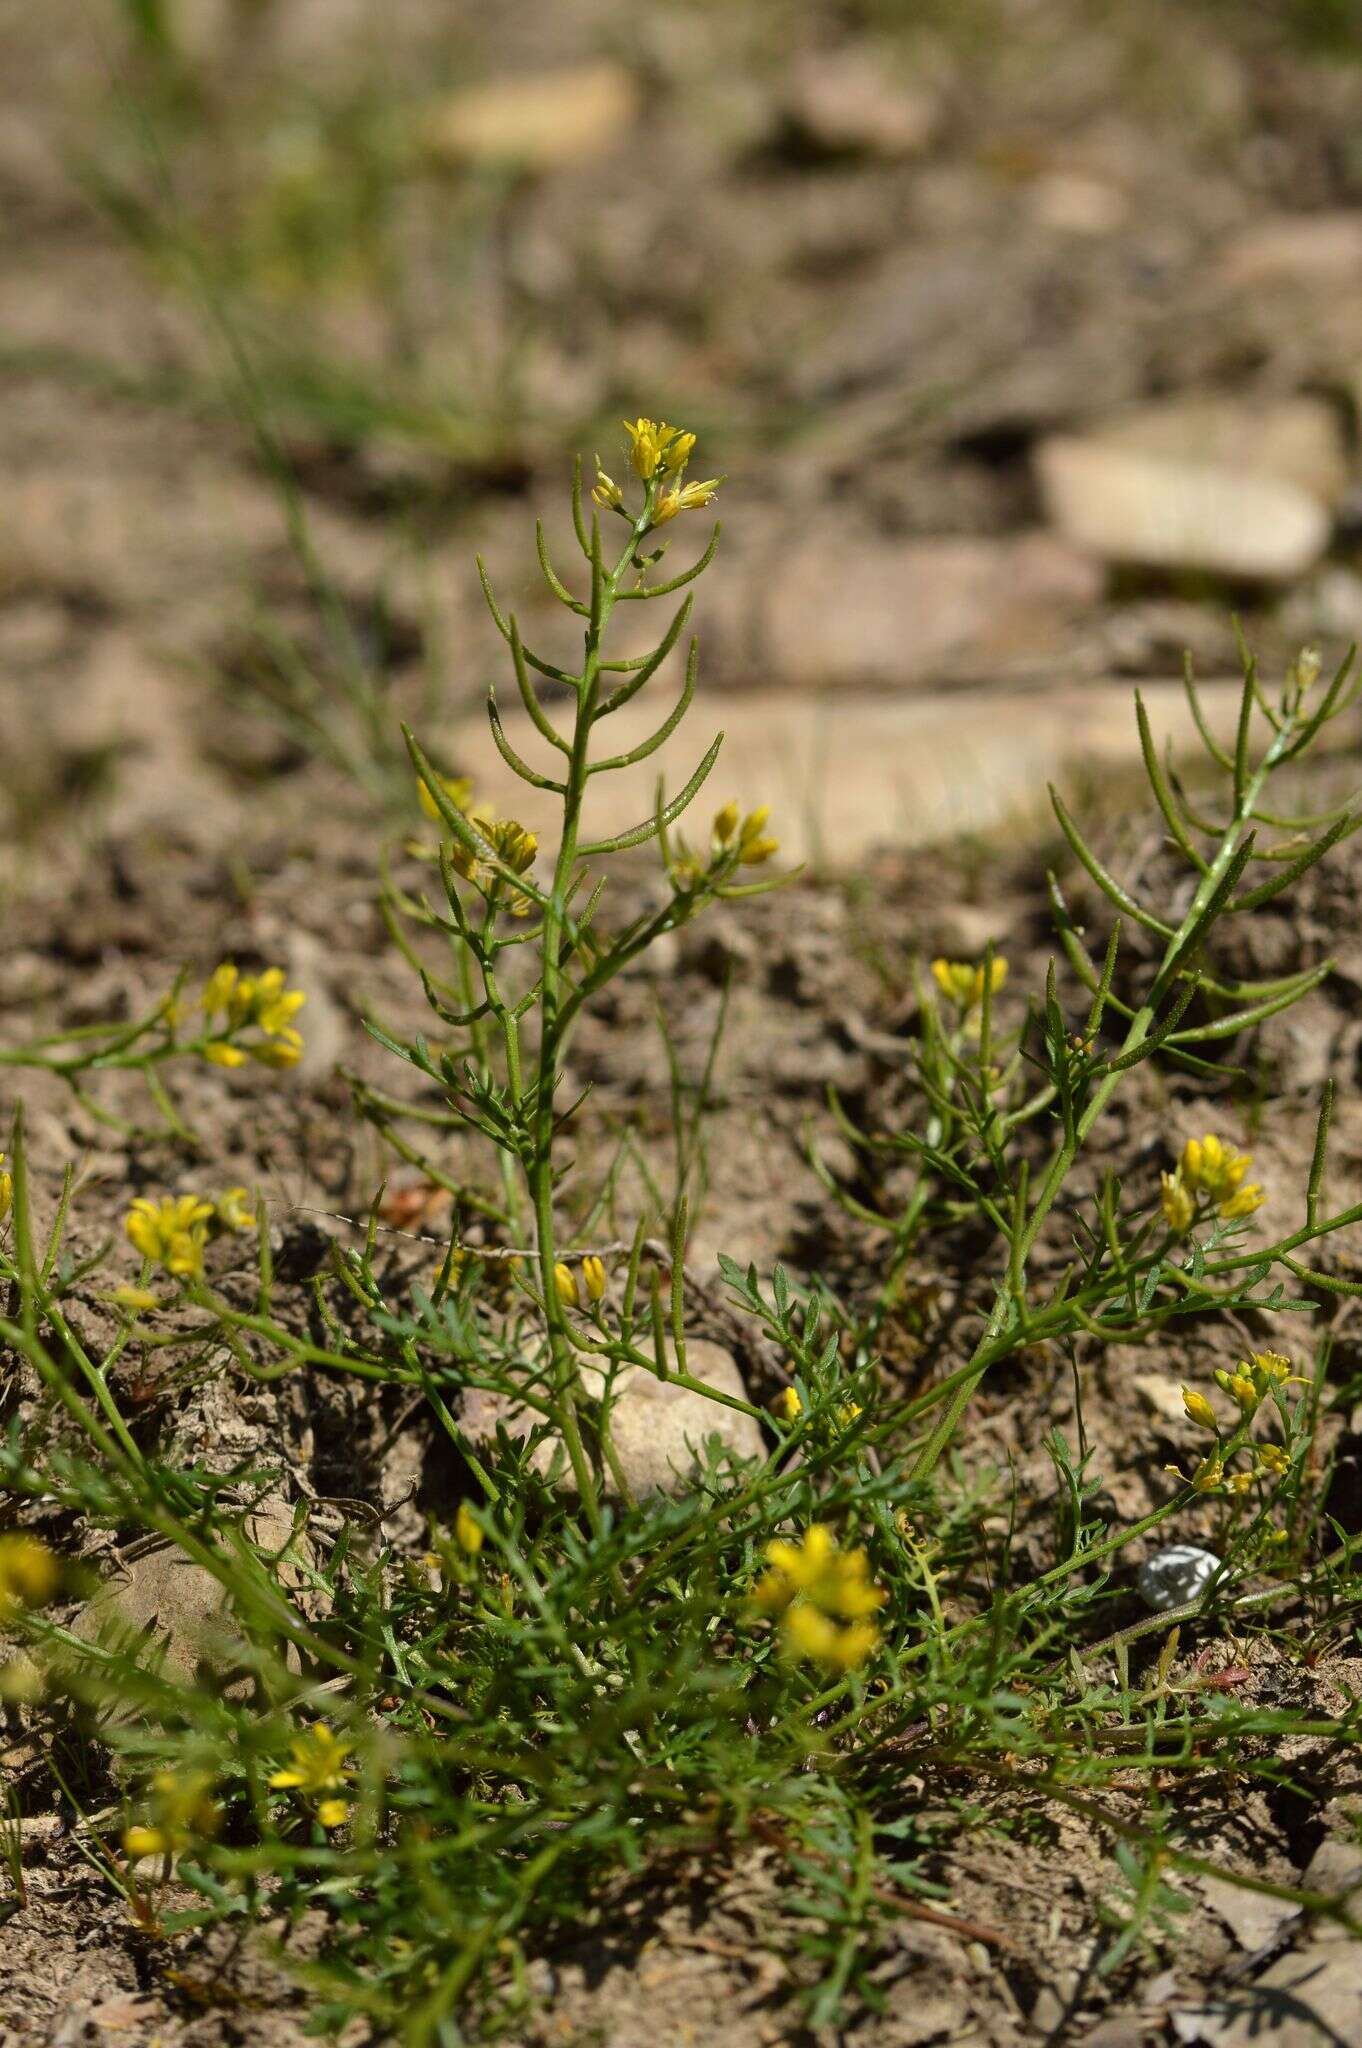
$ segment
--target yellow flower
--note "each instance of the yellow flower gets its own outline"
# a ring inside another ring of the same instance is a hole
[[[1189,1419],[1203,1428],[1218,1432],[1218,1423],[1213,1408],[1207,1399],[1199,1392],[1184,1386],[1182,1390],[1183,1405]]]
[[[1288,669],[1288,682],[1303,694],[1309,691],[1319,679],[1323,662],[1320,651],[1316,646],[1306,646],[1301,648],[1295,660]]]
[[[842,1627],[807,1602],[798,1601],[787,1611],[782,1623],[782,1648],[788,1657],[816,1662],[833,1673],[845,1672],[864,1664],[878,1646],[881,1634],[873,1622],[859,1621]]]
[[[161,1306],[158,1297],[148,1289],[128,1284],[122,1284],[115,1288],[107,1299],[114,1305],[134,1314],[155,1312]]]
[[[985,990],[985,968],[983,963],[972,963],[938,958],[931,961],[931,972],[943,994],[963,1011],[968,1011],[981,1003]],[[988,977],[989,992],[996,994],[1006,982],[1009,962],[1002,956],[993,956]]]
[[[523,874],[533,863],[537,853],[537,837],[512,818],[491,824],[488,835],[503,863],[518,874]]]
[[[297,1065],[304,1043],[292,1020],[307,999],[304,991],[287,989],[284,969],[271,967],[257,976],[242,976],[233,962],[222,962],[208,978],[200,1004],[211,1017],[220,1018],[219,1035],[203,1047],[203,1058],[225,1067],[239,1067],[247,1057],[274,1068]],[[241,1033],[257,1028],[265,1037],[241,1045],[234,1042]]]
[[[467,778],[453,778],[437,774],[436,779],[441,792],[455,809],[465,813],[472,791],[472,782]],[[429,784],[424,777],[418,777],[417,794],[422,811],[432,822],[441,823],[441,814]]]
[[[1213,1133],[1199,1139],[1189,1139],[1183,1149],[1179,1171],[1188,1188],[1205,1192],[1216,1204],[1223,1219],[1235,1219],[1249,1215],[1261,1205],[1264,1196],[1260,1185],[1243,1185],[1251,1160],[1251,1155],[1238,1153]]]
[[[712,830],[715,842],[720,846],[725,846],[730,842],[738,828],[740,816],[738,805],[730,799],[715,815]]]
[[[1214,1454],[1202,1460],[1191,1477],[1190,1483],[1197,1491],[1214,1491],[1220,1486],[1223,1475],[1223,1467],[1221,1458]]]
[[[1290,1368],[1291,1362],[1285,1355],[1272,1352],[1253,1353],[1248,1369],[1261,1384],[1265,1393],[1272,1385],[1283,1385],[1291,1382],[1309,1384],[1303,1376],[1292,1374]]]
[[[764,829],[770,814],[769,806],[760,806],[743,819],[738,835],[738,859],[741,864],[753,865],[762,863],[779,850],[779,841],[765,834]]]
[[[125,1219],[125,1234],[144,1258],[185,1279],[201,1276],[207,1223],[214,1213],[214,1205],[198,1196],[186,1195],[177,1197],[163,1197],[158,1203],[144,1197],[135,1199]]]
[[[592,489],[591,495],[595,503],[603,509],[623,509],[623,491],[600,466],[598,457],[596,481]]]
[[[189,1847],[196,1840],[211,1839],[221,1827],[222,1809],[212,1795],[213,1777],[204,1770],[178,1772],[162,1771],[151,1780],[150,1824],[131,1826],[123,1834],[124,1851],[133,1861],[153,1855],[174,1853]]]
[[[1240,1471],[1230,1476],[1226,1481],[1227,1490],[1234,1495],[1241,1497],[1249,1491],[1253,1482],[1251,1472]]]
[[[325,1794],[346,1793],[353,1769],[344,1762],[353,1745],[335,1733],[328,1724],[320,1721],[311,1725],[289,1744],[290,1765],[272,1774],[268,1782],[272,1789],[295,1789],[308,1798],[316,1799]],[[318,1808],[318,1816],[323,1826],[334,1827],[346,1818],[345,1799],[326,1799]]]
[[[696,444],[696,435],[692,432],[670,427],[665,422],[660,424],[659,434],[664,446],[663,467],[669,475],[677,475],[684,469]]]
[[[1262,1393],[1243,1367],[1230,1372],[1222,1368],[1216,1370],[1214,1377],[1223,1390],[1235,1400],[1243,1415],[1250,1416],[1257,1410]]]
[[[630,438],[630,455],[633,468],[644,483],[650,483],[660,469],[669,474],[675,474],[684,467],[695,444],[695,436],[667,424],[640,417],[632,422],[627,420],[623,423]]]
[[[348,1818],[349,1808],[347,1801],[342,1798],[329,1798],[319,1802],[316,1808],[316,1816],[322,1827],[328,1830],[333,1830],[343,1825]]]
[[[560,1301],[566,1306],[573,1307],[579,1306],[580,1298],[577,1280],[570,1266],[559,1260],[554,1267],[554,1280],[556,1292]]]
[[[869,1618],[883,1603],[887,1594],[871,1580],[865,1550],[840,1551],[827,1526],[813,1523],[798,1544],[778,1538],[766,1548],[767,1570],[751,1595],[756,1610],[779,1617],[783,1652],[793,1658],[808,1657],[832,1670],[848,1670],[864,1662],[879,1643],[879,1630]]]
[[[204,1046],[203,1057],[209,1062],[227,1068],[238,1068],[246,1063],[246,1054],[237,1047],[223,1041],[215,1041]]]
[[[1259,1467],[1277,1476],[1283,1476],[1289,1471],[1291,1462],[1289,1454],[1280,1446],[1273,1444],[1255,1445],[1255,1454]]]
[[[724,478],[714,478],[705,481],[673,486],[660,497],[653,514],[654,526],[666,523],[683,511],[702,508],[711,502]]]
[[[792,1425],[798,1421],[803,1411],[803,1403],[796,1387],[786,1387],[776,1400],[776,1412],[782,1420]]]
[[[132,1826],[124,1831],[123,1846],[127,1855],[133,1861],[168,1852],[170,1845],[161,1830],[145,1826]]]
[[[209,976],[200,999],[201,1006],[209,1016],[228,1009],[239,977],[239,971],[235,964],[224,960]]]
[[[1165,1171],[1161,1175],[1161,1205],[1163,1216],[1171,1231],[1180,1236],[1190,1228],[1195,1215],[1195,1200],[1182,1180],[1180,1172],[1169,1173]]]
[[[477,1556],[484,1544],[484,1531],[466,1503],[461,1501],[455,1517],[455,1537],[460,1548],[469,1556]]]
[[[287,1069],[296,1066],[301,1058],[303,1047],[301,1035],[294,1030],[278,1037],[249,1048],[249,1057],[260,1064],[277,1069]]]
[[[270,1034],[282,1033],[290,1028],[292,1018],[307,1000],[304,991],[286,989],[284,971],[278,967],[266,971],[253,981],[241,983],[238,995],[249,989],[251,1006],[248,1018],[241,1020],[254,1022]]]
[[[248,1190],[243,1187],[236,1187],[226,1191],[219,1199],[216,1205],[216,1219],[224,1228],[236,1232],[244,1232],[254,1228],[257,1220],[256,1215],[250,1204]]]
[[[59,1585],[60,1567],[55,1554],[39,1539],[22,1531],[0,1535],[0,1625],[7,1625],[25,1609],[41,1605],[51,1598]]]
[[[589,1254],[581,1261],[581,1278],[590,1302],[599,1302],[605,1294],[607,1281],[606,1271],[601,1258]]]
[[[13,1190],[13,1182],[11,1172],[4,1166],[5,1154],[0,1151],[0,1223],[8,1216],[12,1204]]]

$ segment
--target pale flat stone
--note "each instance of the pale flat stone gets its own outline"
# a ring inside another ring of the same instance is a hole
[[[1130,1383],[1148,1410],[1161,1420],[1184,1424],[1187,1420],[1179,1381],[1161,1373],[1132,1374]]]
[[[1236,1988],[1205,2009],[1181,2011],[1173,2015],[1176,2030],[1182,2042],[1205,2044],[1205,2048],[1341,2048],[1362,2039],[1362,1944],[1350,1940],[1341,1942],[1315,1942],[1278,1960],[1249,1984]]]
[[[219,1579],[172,1544],[158,1542],[131,1556],[83,1608],[73,1624],[73,1633],[86,1642],[129,1646],[143,1639],[164,1674],[185,1683],[192,1682],[202,1669],[227,1672],[237,1660],[238,1637],[227,1592]],[[294,1536],[292,1513],[281,1504],[266,1503],[248,1518],[246,1526],[252,1542],[265,1551],[284,1553],[274,1570],[281,1585],[295,1589],[302,1583],[298,1565],[289,1561],[309,1556],[306,1535]]]
[[[1181,568],[1258,581],[1287,583],[1308,570],[1326,550],[1331,520],[1322,501],[1297,485],[1246,464],[1240,468],[1145,452],[1099,438],[1060,437],[1046,439],[1035,453],[1037,475],[1050,516],[1065,538],[1107,560],[1171,569]]]
[[[632,74],[614,62],[604,61],[500,80],[453,94],[427,110],[420,126],[425,152],[433,162],[448,164],[499,164],[547,171],[601,155],[621,142],[641,111],[639,88]]]
[[[859,44],[835,51],[810,52],[795,64],[783,99],[786,117],[798,135],[819,150],[832,154],[860,154],[893,159],[918,154],[929,145],[940,123],[939,98],[919,84],[895,75],[892,59]]]
[[[1281,215],[1260,221],[1233,240],[1223,251],[1215,269],[1221,281],[1237,289],[1282,283],[1353,283],[1362,269],[1362,209],[1331,212]]]
[[[1033,216],[1042,226],[1063,233],[1101,237],[1115,231],[1124,222],[1128,209],[1124,193],[1109,180],[1077,171],[1056,170],[1040,174],[1032,183],[1027,194]]]
[[[1225,1923],[1240,1946],[1251,1952],[1259,1950],[1275,1939],[1288,1923],[1300,1917],[1300,1909],[1289,1901],[1249,1890],[1224,1878],[1207,1875],[1196,1880],[1206,1902]]]
[[[849,543],[824,530],[784,546],[770,573],[754,576],[745,600],[752,608],[744,622],[765,672],[794,688],[909,686],[933,679],[943,669],[993,670],[1010,659],[1058,651],[1068,618],[1101,596],[1101,577],[1092,561],[1052,535],[1039,531],[1005,540],[948,536],[901,542],[861,536]]]
[[[1091,438],[1107,445],[1161,457],[1238,471],[1252,470],[1295,484],[1328,505],[1335,505],[1348,488],[1351,471],[1337,410],[1324,399],[1302,394],[1267,403],[1200,394],[1183,396],[1140,407],[1110,422]]]
[[[298,1072],[303,1078],[313,1080],[328,1077],[343,1056],[351,1038],[348,1021],[328,986],[326,953],[320,940],[301,927],[290,927],[283,945],[283,959],[289,987],[301,989],[308,999],[295,1021],[304,1041]]]
[[[630,1489],[637,1496],[683,1493],[707,1441],[717,1437],[724,1447],[745,1460],[764,1456],[762,1429],[755,1418],[676,1384],[662,1381],[645,1368],[628,1367],[616,1377],[610,1425],[613,1442]],[[537,1418],[503,1397],[473,1390],[465,1397],[461,1419],[474,1442],[490,1439],[500,1423],[514,1436],[526,1436]],[[709,1340],[691,1339],[687,1346],[688,1373],[720,1392],[746,1401],[749,1397],[737,1365],[728,1350]],[[556,1437],[545,1439],[535,1450],[530,1464],[544,1477],[564,1462],[565,1453]],[[592,1392],[600,1388],[602,1375],[589,1363],[582,1368],[585,1383]],[[571,1469],[562,1469],[557,1483],[566,1491],[573,1491]],[[607,1474],[602,1488],[607,1497],[616,1491]]]

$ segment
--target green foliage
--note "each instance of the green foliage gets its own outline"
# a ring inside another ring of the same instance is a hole
[[[14,1127],[0,1335],[40,1393],[0,1453],[11,1518],[40,1498],[105,1529],[159,1537],[223,1589],[240,1685],[189,1684],[154,1640],[80,1635],[55,1621],[23,1555],[0,1553],[10,1689],[49,1722],[52,1764],[89,1857],[149,1937],[191,1925],[323,1912],[331,1937],[302,1972],[323,2030],[357,2017],[415,2048],[514,2029],[528,1999],[528,1959],[602,1921],[625,1885],[718,1873],[758,1846],[773,1860],[769,1933],[814,2026],[873,2000],[887,1929],[916,1916],[967,1940],[1002,1938],[955,1917],[931,1874],[943,1832],[1039,1826],[1066,1809],[1116,1845],[1107,1971],[1176,1928],[1180,1878],[1208,1870],[1159,1788],[1283,1781],[1285,1736],[1358,1742],[1356,1710],[1329,1721],[1250,1703],[1177,1654],[1176,1622],[1223,1614],[1243,1633],[1279,1607],[1307,1617],[1286,1651],[1355,1628],[1354,1543],[1322,1528],[1307,1457],[1326,1395],[1323,1354],[1299,1375],[1265,1351],[1187,1405],[1215,1447],[1142,1518],[1116,1523],[1082,1426],[1081,1361],[1190,1318],[1303,1316],[1318,1292],[1350,1289],[1327,1270],[1329,1239],[1362,1215],[1325,1202],[1329,1090],[1297,1230],[1259,1246],[1246,1158],[1210,1135],[1171,1159],[1161,1185],[1087,1167],[1098,1126],[1139,1066],[1223,1077],[1220,1055],[1319,984],[1326,967],[1255,985],[1215,970],[1217,932],[1283,895],[1356,824],[1351,812],[1295,821],[1267,807],[1269,784],[1353,698],[1347,666],[1322,690],[1308,656],[1271,695],[1248,661],[1235,743],[1203,735],[1222,785],[1218,809],[1196,810],[1139,717],[1154,804],[1191,874],[1186,910],[1170,919],[1109,872],[1055,799],[1074,861],[1115,913],[1100,960],[1052,880],[1061,958],[1020,1015],[1002,958],[931,964],[912,1045],[918,1106],[902,1130],[854,1136],[871,1165],[907,1161],[915,1179],[897,1211],[823,1180],[886,1252],[869,1302],[841,1303],[824,1284],[720,1262],[729,1299],[786,1381],[773,1415],[693,1374],[686,1227],[701,1138],[682,1108],[672,1197],[655,1192],[615,1247],[594,1240],[618,1199],[611,1165],[593,1188],[566,1176],[591,1129],[589,1100],[565,1098],[567,1052],[580,1017],[661,938],[723,901],[773,886],[765,811],[725,804],[692,844],[679,829],[716,762],[719,739],[631,831],[593,838],[585,812],[592,779],[650,758],[692,703],[697,649],[649,740],[610,754],[606,723],[678,650],[717,537],[678,574],[663,559],[673,523],[718,487],[683,483],[692,437],[645,420],[630,426],[636,505],[601,473],[589,521],[578,474],[572,497],[581,591],[537,548],[547,585],[583,631],[581,665],[567,671],[533,650],[487,590],[543,764],[521,758],[489,694],[491,732],[511,769],[557,808],[555,844],[489,812],[405,735],[433,839],[385,879],[387,927],[430,1005],[429,1035],[370,1025],[421,1099],[362,1087],[356,1108],[404,1158],[456,1132],[488,1165],[459,1182],[449,1239],[430,1287],[396,1288],[378,1256],[377,1206],[360,1249],[334,1247],[306,1308],[280,1300],[264,1203],[230,1196],[132,1220],[131,1235],[170,1300],[127,1297],[110,1343],[87,1341],[71,1308],[90,1269],[66,1250],[73,1188],[40,1230],[21,1118]],[[435,1517],[422,1555],[300,1508],[285,1542],[263,1543],[256,1513],[272,1474],[206,1471],[151,1449],[118,1406],[116,1366],[142,1352],[192,1375],[223,1351],[247,1380],[323,1372],[427,1406],[456,1456],[461,1489]],[[1049,1524],[1021,1535],[1013,1478],[966,1461],[957,1433],[986,1377],[1042,1342],[1075,1366],[1077,1441],[1050,1436],[1056,1483]],[[966,1223],[978,1242],[980,1338],[964,1363],[914,1394],[882,1367],[878,1345],[911,1259]],[[678,1495],[635,1498],[611,1426],[628,1375],[646,1373],[761,1423],[764,1453],[742,1458],[711,1435]],[[1221,1570],[1186,1612],[1110,1631],[1124,1551],[1208,1499],[1220,1519]],[[226,1038],[92,1038],[105,1065],[230,1043],[232,1030],[293,1031],[281,986],[241,985],[225,963],[212,983]],[[608,631],[619,608],[687,591],[651,654],[617,658]],[[609,885],[620,855],[642,847],[660,866],[643,908],[615,915]],[[211,1212],[255,1256],[224,1271],[204,1257]],[[495,1396],[501,1425],[470,1435],[467,1400]],[[1131,1651],[1172,1627],[1151,1670]],[[1344,1902],[1290,1894],[1350,1926]],[[601,515],[624,522],[619,552],[606,550]],[[166,1904],[172,1870],[198,1904]]]

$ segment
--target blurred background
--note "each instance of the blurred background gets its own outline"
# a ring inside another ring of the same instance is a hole
[[[787,836],[832,863],[856,863],[873,844],[997,830],[1063,765],[1128,759],[1133,680],[1176,745],[1183,649],[1214,686],[1235,667],[1234,611],[1269,668],[1314,638],[1334,657],[1362,627],[1362,11],[1350,0],[574,0],[496,8],[438,0],[6,0],[0,102],[0,802],[9,869],[45,834],[164,830],[228,841],[251,805],[282,816],[320,773],[386,806],[394,790],[396,713],[413,716],[450,764],[500,787],[479,711],[500,653],[470,561],[483,548],[504,599],[554,654],[568,645],[532,562],[531,515],[541,512],[568,568],[567,478],[575,451],[621,473],[624,413],[663,416],[700,432],[694,475],[723,474],[724,546],[701,594],[704,694],[696,721],[729,731],[721,794],[780,806]],[[643,787],[600,798],[636,818]],[[683,735],[669,757],[684,774],[699,744]],[[707,529],[674,539],[678,567]]]

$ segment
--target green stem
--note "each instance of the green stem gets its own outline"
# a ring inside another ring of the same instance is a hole
[[[557,1249],[553,1202],[553,1150],[558,1064],[571,1011],[571,993],[565,1002],[561,952],[568,894],[576,867],[582,808],[589,777],[589,747],[601,682],[601,644],[625,573],[650,523],[656,496],[656,483],[649,485],[643,511],[631,528],[628,544],[611,571],[601,561],[599,526],[594,525],[591,610],[586,629],[583,668],[577,683],[576,717],[565,779],[562,832],[541,937],[541,1025],[529,1159],[524,1170],[535,1220],[540,1282],[548,1329],[556,1414],[586,1516],[595,1534],[601,1531],[599,1492],[583,1442],[578,1414],[578,1379],[575,1357],[556,1280]]]

